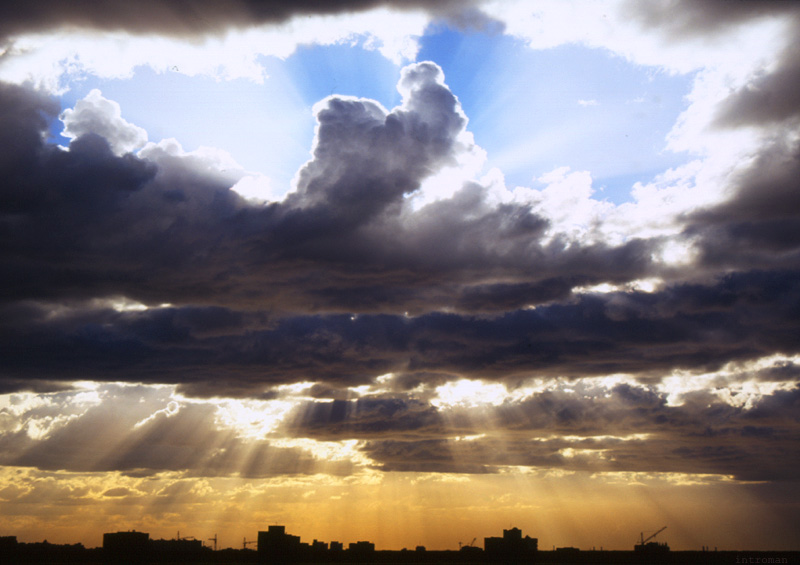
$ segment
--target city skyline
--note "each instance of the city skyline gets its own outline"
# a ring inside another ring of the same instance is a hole
[[[373,0],[68,2],[26,0],[0,6],[0,533],[97,546],[104,531],[145,530],[160,538],[191,530],[241,539],[271,523],[289,524],[302,539],[370,539],[379,547],[444,549],[514,525],[555,546],[630,548],[642,532],[668,526],[670,548],[798,550],[800,489],[800,4],[780,1],[635,0]]]

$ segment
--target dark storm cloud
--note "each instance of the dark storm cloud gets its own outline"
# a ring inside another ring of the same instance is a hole
[[[800,42],[797,38],[800,27],[800,16],[794,24],[794,39],[779,55],[776,61],[772,61],[775,68],[768,73],[762,73],[752,78],[747,84],[730,95],[721,105],[716,122],[719,126],[732,127],[778,123],[787,120],[796,120],[800,115],[800,55]]]
[[[344,400],[335,400],[331,402],[311,402],[300,406],[284,425],[290,434],[322,440],[335,440],[382,436],[412,438],[416,436],[445,435],[445,426],[435,408],[424,401],[394,397],[386,398],[367,398],[350,401]]]
[[[513,384],[530,376],[580,378],[630,372],[643,381],[657,381],[675,369],[705,371],[778,353],[796,355],[800,344],[799,148],[787,134],[797,117],[793,52],[790,46],[771,71],[730,96],[715,126],[764,125],[774,134],[730,187],[730,199],[681,219],[700,253],[687,273],[704,272],[703,283],[681,283],[681,268],[672,268],[670,284],[652,293],[572,294],[576,287],[659,276],[661,267],[653,261],[662,240],[630,237],[621,244],[583,244],[548,234],[551,222],[534,204],[491,204],[487,187],[468,182],[451,197],[414,210],[406,202],[426,180],[468,148],[467,119],[435,64],[423,63],[405,69],[400,83],[404,104],[389,112],[372,101],[332,97],[320,105],[312,159],[299,171],[297,189],[282,202],[255,206],[229,190],[236,178],[168,143],[148,146],[137,154],[122,154],[144,139],[99,98],[63,116],[74,139],[66,152],[43,141],[59,109],[52,100],[20,87],[0,87],[0,249],[2,253],[0,300],[0,373],[3,390],[49,390],[77,379],[178,384],[180,392],[201,396],[276,396],[274,385],[314,381],[309,396],[334,402],[306,402],[286,421],[282,431],[294,437],[364,440],[364,451],[383,469],[487,473],[510,464],[562,469],[733,474],[745,480],[789,479],[797,466],[797,390],[772,393],[747,410],[722,403],[709,392],[689,394],[683,406],[668,406],[663,396],[641,387],[618,387],[605,397],[550,391],[485,412],[438,409],[408,391],[462,377]],[[127,420],[107,430],[119,447],[100,459],[90,457],[92,435],[114,419],[110,401],[34,443],[21,432],[2,434],[3,464],[92,471],[113,470],[144,474],[163,469],[222,475],[243,471],[247,476],[314,472],[321,464],[305,451],[248,443],[212,426],[212,409],[196,406],[131,427],[148,415],[132,409]],[[772,12],[775,4],[738,4],[723,15],[717,3],[686,4],[682,17],[657,24],[675,35],[705,33]],[[347,387],[370,384],[385,373],[396,373],[394,395],[349,399]],[[788,362],[748,376],[758,382],[797,382],[796,366]],[[131,31],[157,31],[162,24],[180,33],[213,31],[198,19],[177,28],[155,15],[150,28],[131,19]],[[109,304],[122,297],[162,308],[117,312]],[[90,26],[116,30],[116,13],[98,12]],[[496,429],[507,437],[456,441],[452,434],[473,435]],[[4,24],[12,31],[27,25],[26,11]],[[651,434],[647,441],[598,436],[625,436],[633,432]],[[636,4],[647,19],[661,8]],[[213,449],[196,449],[199,433]],[[332,465],[328,472],[345,473],[353,469]],[[776,103],[762,109],[764,97]]]
[[[607,281],[625,281],[646,275],[653,269],[651,254],[658,242],[633,238],[618,247],[599,244],[583,247],[558,238],[542,243],[548,221],[526,204],[487,205],[485,187],[470,183],[453,197],[412,212],[404,198],[418,189],[422,181],[464,151],[466,119],[435,64],[422,63],[405,70],[400,84],[405,104],[389,113],[370,101],[332,98],[321,108],[314,157],[299,173],[298,190],[282,202],[262,206],[248,203],[229,189],[237,178],[216,170],[199,155],[187,155],[168,143],[147,146],[137,155],[116,155],[91,124],[109,125],[109,112],[99,99],[82,107],[80,122],[84,127],[67,152],[45,143],[42,138],[55,109],[50,101],[20,87],[6,87],[2,130],[14,154],[1,163],[5,182],[0,200],[4,284],[0,297],[6,301],[34,300],[48,302],[123,297],[149,304],[199,304],[287,312],[363,312],[424,313],[432,310],[495,311],[545,302],[568,296],[571,285]],[[116,120],[126,132],[132,126]]]
[[[694,36],[713,36],[729,29],[734,26],[752,23],[766,17],[796,16],[800,14],[800,10],[794,2],[783,0],[656,0],[648,2],[638,2],[634,0],[627,0],[622,6],[622,13],[634,17],[647,26],[667,33],[678,39]]]
[[[659,376],[676,368],[712,371],[731,361],[754,359],[775,353],[794,354],[800,330],[800,278],[796,271],[731,274],[712,285],[677,285],[656,293],[612,293],[488,317],[434,313],[413,317],[398,315],[298,315],[273,319],[259,313],[204,307],[161,308],[138,312],[82,308],[53,317],[45,307],[9,307],[0,347],[4,361],[3,376],[21,384],[25,378],[123,380],[178,383],[185,392],[204,396],[261,394],[267,386],[313,380],[338,388],[367,384],[383,373],[456,375],[509,382],[531,376],[586,376],[619,373]]]
[[[498,407],[485,406],[477,413],[463,409],[462,427],[457,426],[459,408],[453,408],[445,417],[448,424],[444,433],[430,427],[425,434],[404,436],[401,429],[383,429],[364,434],[356,415],[351,420],[351,433],[342,433],[341,438],[368,438],[363,449],[383,470],[485,473],[496,472],[503,466],[524,466],[575,471],[710,474],[731,475],[743,481],[795,480],[800,454],[796,448],[800,388],[764,396],[753,409],[728,405],[706,392],[689,393],[681,406],[669,406],[663,394],[623,384],[610,389],[592,389],[589,385],[576,384],[577,391],[556,389],[539,393],[519,403],[507,402]],[[299,430],[316,438],[317,427]],[[647,437],[628,437],[644,433]],[[466,435],[468,440],[453,436]]]
[[[748,169],[739,175],[733,187],[733,196],[726,201],[693,214],[688,218],[686,234],[697,239],[701,262],[716,269],[797,269],[800,265],[800,158],[800,144],[781,135],[763,145]]]
[[[481,27],[487,26],[487,17],[477,10],[477,0],[438,0],[434,2],[423,0],[295,0],[288,2],[277,0],[236,0],[222,3],[212,0],[196,0],[190,3],[179,0],[143,0],[134,4],[120,0],[114,0],[97,3],[90,0],[78,0],[66,3],[55,0],[34,0],[27,2],[17,1],[5,2],[0,10],[0,38],[24,33],[74,28],[107,31],[125,31],[130,33],[184,36],[195,36],[223,32],[230,28],[241,28],[270,23],[281,23],[295,16],[314,15],[329,15],[361,11],[381,7],[400,9],[423,9],[437,15],[452,15],[458,24]]]
[[[753,23],[763,16],[784,16],[787,36],[784,46],[771,61],[719,103],[712,116],[711,127],[717,129],[758,128],[761,141],[749,156],[750,163],[730,179],[727,198],[721,202],[689,215],[686,220],[686,235],[693,239],[700,253],[699,262],[715,270],[796,269],[800,266],[800,184],[800,148],[795,135],[800,114],[800,70],[799,59],[800,7],[794,2],[681,2],[636,4],[635,13],[651,15],[650,23],[668,31],[703,34],[711,33],[728,25]],[[662,10],[675,11],[677,17],[660,20]]]

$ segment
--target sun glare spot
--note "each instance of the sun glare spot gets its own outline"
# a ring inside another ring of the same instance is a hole
[[[111,298],[95,299],[91,301],[93,306],[99,308],[109,308],[119,312],[140,312],[157,308],[168,308],[172,307],[172,303],[162,303],[154,306],[148,305],[142,303],[123,296],[119,296]]]
[[[108,304],[110,307],[119,312],[136,311],[143,311],[149,309],[146,305],[136,301],[130,300],[124,297],[110,300]]]
[[[637,279],[621,285],[606,283],[588,286],[581,286],[573,288],[573,293],[578,294],[606,294],[616,292],[637,292],[652,293],[657,291],[663,287],[664,281],[660,278],[654,277],[643,279]]]
[[[621,436],[607,435],[580,436],[574,435],[550,436],[546,438],[541,438],[542,441],[561,440],[573,442],[579,442],[588,440],[603,441],[643,441],[649,439],[652,434],[648,433],[635,433]]]
[[[661,248],[658,253],[654,254],[654,259],[672,266],[686,265],[694,262],[697,256],[698,252],[693,246],[693,242],[689,241],[677,241],[673,239],[666,242]]]
[[[487,437],[487,434],[483,433],[479,434],[470,435],[462,436],[457,436],[451,439],[457,442],[463,442],[476,441]]]
[[[578,457],[590,457],[602,459],[608,459],[605,452],[608,450],[602,449],[593,450],[591,449],[578,449],[569,447],[558,450],[558,453],[566,458],[572,459]]]
[[[485,383],[481,381],[462,379],[457,381],[447,383],[436,388],[436,398],[432,399],[431,403],[438,407],[476,407],[489,405],[496,406],[503,404],[509,396],[508,390],[504,385],[495,383]]]
[[[369,394],[372,389],[372,385],[362,385],[354,387],[348,387],[348,391],[359,397],[365,396]]]
[[[295,400],[273,400],[265,401],[229,399],[217,404],[216,423],[220,429],[233,429],[240,438],[257,439],[263,439],[272,433],[283,419],[295,405]]]

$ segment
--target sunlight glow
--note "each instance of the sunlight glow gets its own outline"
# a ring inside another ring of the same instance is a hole
[[[689,265],[696,261],[698,253],[691,240],[686,240],[668,239],[661,247],[659,251],[655,254],[653,258],[671,266]]]
[[[348,393],[352,394],[358,397],[370,396],[382,394],[391,391],[392,380],[396,377],[392,372],[376,377],[371,384],[361,385],[347,388]]]
[[[609,450],[599,449],[594,450],[590,449],[578,449],[569,447],[558,450],[558,453],[564,457],[570,459],[578,457],[590,457],[602,459],[607,459],[605,452]]]
[[[82,387],[75,387],[79,389],[60,393],[42,394],[24,392],[0,395],[0,433],[15,433],[23,431],[32,440],[43,440],[59,429],[80,418],[90,408],[99,404],[103,400],[97,391]]]
[[[203,403],[211,403],[216,407],[215,418],[215,424],[220,429],[235,429],[238,438],[243,439],[257,440],[264,439],[270,436],[284,419],[300,402],[309,400],[308,391],[314,384],[310,382],[299,382],[277,386],[272,389],[277,394],[277,398],[268,400],[246,399],[216,399],[208,401],[194,399],[190,402]]]
[[[316,459],[320,461],[349,461],[357,466],[366,467],[375,463],[360,450],[364,442],[357,440],[329,441],[319,441],[307,438],[281,438],[270,440],[270,445],[275,447],[290,448],[298,448],[309,453]]]
[[[583,436],[573,435],[549,436],[546,438],[535,438],[539,441],[564,440],[564,441],[579,442],[587,440],[605,441],[609,440],[624,441],[643,441],[652,437],[652,434],[648,433],[634,433],[620,436],[614,435],[599,435]]]
[[[594,473],[591,476],[601,479],[610,484],[656,486],[659,482],[673,485],[682,485],[686,486],[737,482],[733,475],[700,473],[694,474],[671,472],[658,473],[602,471]]]
[[[669,376],[663,378],[656,388],[660,393],[667,394],[667,406],[682,406],[690,395],[697,393],[710,393],[718,400],[727,404],[748,410],[757,405],[761,398],[782,390],[792,390],[797,387],[794,381],[774,381],[758,379],[758,372],[773,370],[792,365],[800,365],[800,356],[771,355],[751,361],[728,363],[716,372],[697,374],[684,371],[675,371]]]
[[[496,383],[485,383],[481,381],[463,379],[447,383],[436,388],[436,397],[430,402],[437,407],[478,407],[483,405],[500,406],[508,397],[508,391],[504,385]]]
[[[609,283],[604,283],[588,286],[581,286],[573,288],[572,292],[576,294],[606,294],[614,292],[639,292],[652,293],[662,288],[664,283],[663,279],[654,277],[643,279],[637,279],[621,285]]]
[[[456,436],[452,438],[452,441],[459,442],[466,442],[475,441],[483,439],[487,437],[487,433],[480,433],[482,434],[477,434],[462,436]]]
[[[190,76],[207,76],[219,81],[245,79],[261,84],[269,78],[259,56],[289,57],[302,44],[332,45],[362,39],[363,48],[377,51],[396,64],[413,59],[418,49],[416,38],[422,34],[429,19],[421,12],[398,12],[385,9],[376,9],[342,16],[305,16],[277,26],[264,26],[229,31],[222,35],[193,42],[154,35],[131,35],[123,32],[89,33],[84,30],[58,33],[28,34],[16,37],[10,47],[4,49],[3,55],[14,55],[1,68],[0,79],[18,83],[29,82],[57,93],[68,91],[68,82],[90,74],[106,78],[130,78],[138,66],[146,65],[160,73],[175,72]]]
[[[232,429],[236,431],[238,437],[252,439],[264,439],[270,435],[296,404],[295,400],[271,400],[267,401],[234,399],[226,399],[217,404],[217,409],[215,417],[216,425],[221,429]]]

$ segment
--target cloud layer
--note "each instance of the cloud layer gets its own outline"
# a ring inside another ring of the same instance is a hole
[[[189,36],[219,33],[232,27],[243,28],[272,23],[282,23],[294,17],[323,14],[338,14],[362,11],[387,6],[397,9],[425,9],[442,14],[452,11],[456,13],[468,12],[474,2],[456,2],[449,0],[432,5],[420,0],[348,0],[332,2],[317,0],[299,0],[290,4],[274,0],[265,1],[239,0],[222,6],[216,2],[205,0],[187,5],[183,2],[171,0],[149,0],[135,6],[117,1],[107,2],[100,5],[90,2],[75,2],[68,5],[50,0],[37,0],[33,2],[15,2],[5,4],[0,14],[0,37],[30,32],[38,32],[75,27],[89,30],[124,31],[129,33]]]
[[[600,473],[682,473],[723,476],[742,481],[795,481],[797,464],[800,332],[800,221],[796,37],[788,37],[770,66],[754,69],[700,113],[699,90],[714,85],[721,65],[698,74],[693,98],[672,135],[676,145],[698,130],[696,160],[634,189],[634,201],[617,206],[591,198],[591,175],[560,168],[539,179],[544,188],[505,187],[500,172],[467,179],[445,196],[429,184],[443,171],[479,154],[464,112],[439,65],[426,61],[405,66],[397,84],[403,102],[390,110],[371,100],[331,95],[314,106],[317,124],[310,160],[297,172],[295,187],[282,200],[256,204],[231,189],[246,173],[229,164],[223,151],[185,151],[176,140],[152,141],[97,89],[62,113],[56,100],[27,86],[0,84],[0,277],[0,391],[19,401],[27,390],[45,394],[51,404],[1,408],[0,464],[82,472],[185,472],[192,476],[344,475],[369,470],[489,474],[516,467]],[[112,3],[86,19],[80,2],[0,13],[2,34],[44,30],[58,22],[106,30],[191,35],[234,26],[283,21],[304,12],[366,10],[378,2],[242,4],[220,18],[215,4],[201,3],[190,16],[160,1],[157,13],[130,19],[128,9]],[[679,20],[662,17],[666,4],[635,5],[634,25],[655,27],[665,42],[677,45],[776,17],[796,31],[796,15],[783,3],[740,4],[719,21],[722,2],[687,3]],[[254,399],[261,410],[283,410],[255,439],[228,425],[211,399]],[[506,395],[500,401],[447,401],[446,388],[477,381]],[[325,442],[356,442],[359,455],[330,461],[318,451]],[[93,381],[103,392],[102,403],[81,405],[76,381]],[[60,148],[46,140],[59,117],[70,147]],[[728,135],[737,140],[720,150],[706,140]],[[94,443],[116,444],[111,454],[94,454]],[[124,399],[142,398],[133,408]]]

